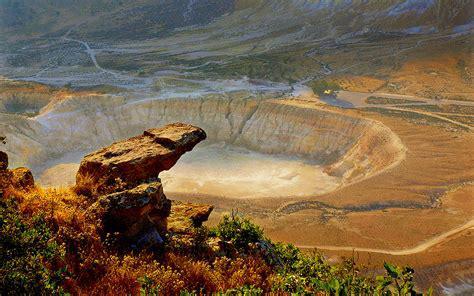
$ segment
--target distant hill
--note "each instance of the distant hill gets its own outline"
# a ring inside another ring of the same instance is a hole
[[[120,38],[142,39],[151,36],[156,36],[173,29],[185,26],[207,24],[215,18],[233,10],[234,0],[160,0],[156,1],[148,0],[131,1],[119,0],[87,0],[83,1],[67,0],[2,0],[0,7],[0,24],[1,30],[11,36],[35,36],[47,34],[52,35],[64,33],[70,27],[80,27],[83,34],[89,37],[121,39]]]
[[[349,75],[360,77],[369,76],[397,92],[421,93],[428,96],[436,96],[440,92],[458,92],[470,82],[470,58],[474,28],[474,6],[472,0],[268,0],[83,0],[0,0],[0,74],[8,77],[25,78],[45,83],[67,84],[90,86],[105,84],[133,88],[137,85],[149,89],[152,82],[143,78],[153,78],[157,72],[179,73],[197,79],[257,79],[294,84],[329,78],[349,79],[351,84],[358,84]],[[405,78],[411,73],[417,73],[416,83],[407,83]],[[449,61],[449,76],[442,61]],[[421,65],[434,65],[428,73]],[[101,77],[82,75],[92,73]]]
[[[333,31],[337,34],[358,33],[372,30],[420,33],[442,30],[472,23],[473,5],[471,0],[407,0],[403,1],[353,0],[214,0],[141,0],[137,1],[115,0],[2,0],[0,4],[0,28],[9,38],[60,34],[75,26],[83,37],[102,39],[142,39],[170,34],[174,29],[192,25],[205,25],[224,15],[230,25],[235,23],[235,17],[247,19],[247,25],[272,25],[276,22],[280,22],[278,26],[274,26],[276,30],[298,25],[317,25],[321,32],[326,33]]]

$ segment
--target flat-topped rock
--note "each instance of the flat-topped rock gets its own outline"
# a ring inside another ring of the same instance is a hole
[[[89,195],[97,195],[106,194],[132,188],[141,183],[157,180],[159,173],[172,167],[184,153],[190,151],[200,142],[206,138],[206,133],[200,128],[191,125],[180,123],[175,123],[159,128],[147,130],[142,135],[118,142],[88,155],[82,161],[76,177],[76,187],[80,192],[84,189],[90,192],[82,192]]]

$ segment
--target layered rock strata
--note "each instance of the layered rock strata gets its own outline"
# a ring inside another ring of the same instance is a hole
[[[171,99],[163,100],[155,99],[134,101],[118,96],[106,96],[74,97],[47,107],[45,112],[33,119],[27,119],[16,116],[0,114],[0,128],[4,128],[6,134],[10,140],[7,147],[14,160],[23,166],[22,161],[29,160],[28,165],[34,167],[71,151],[93,150],[155,126],[159,126],[178,121],[202,127],[208,135],[208,143],[222,142],[262,153],[298,157],[305,161],[313,162],[325,168],[329,174],[339,177],[344,185],[376,174],[386,168],[394,165],[404,158],[406,150],[399,138],[387,127],[376,121],[322,108],[316,105],[289,100],[274,100],[254,98],[239,94],[234,97],[210,96],[200,99]]]

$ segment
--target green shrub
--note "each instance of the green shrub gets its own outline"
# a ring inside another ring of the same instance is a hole
[[[211,230],[211,234],[217,236],[225,241],[231,242],[236,249],[241,252],[247,253],[249,249],[249,245],[253,244],[268,241],[264,236],[263,230],[258,226],[254,224],[248,219],[234,213],[230,214],[223,217],[222,221],[218,224],[216,228]]]
[[[329,90],[332,91],[336,91],[341,89],[341,87],[336,82],[332,82],[324,80],[314,80],[316,81],[312,81],[308,84],[309,88],[310,86],[314,92],[315,93],[319,95],[323,95],[325,91]]]
[[[159,287],[153,280],[146,276],[137,279],[140,285],[140,296],[156,296],[160,295]]]
[[[385,265],[386,275],[370,276],[359,267],[353,258],[346,259],[340,264],[329,264],[323,255],[317,252],[309,254],[302,253],[299,249],[290,244],[274,243],[265,237],[263,231],[248,219],[233,213],[223,217],[221,222],[210,233],[225,241],[229,242],[241,253],[250,253],[250,246],[258,245],[257,252],[275,271],[275,279],[273,283],[273,291],[277,293],[304,295],[313,295],[318,292],[322,292],[328,295],[420,295],[415,290],[413,275],[413,269],[406,267],[402,268],[386,263]],[[253,291],[250,295],[258,295],[258,291]],[[238,295],[243,295],[241,290],[240,294],[236,289]],[[233,291],[229,290],[225,295]]]
[[[218,293],[216,293],[216,295],[221,296],[240,295],[238,296],[252,296],[263,295],[263,290],[259,288],[252,286],[243,286],[245,287],[230,289],[224,292]]]
[[[63,250],[53,239],[49,228],[42,216],[36,216],[27,220],[22,218],[19,214],[16,202],[12,200],[0,200],[0,295],[7,295],[38,294],[61,294],[62,292],[60,285],[64,275],[64,270],[59,268],[55,270],[50,270],[46,265],[57,265],[58,261],[63,255]]]

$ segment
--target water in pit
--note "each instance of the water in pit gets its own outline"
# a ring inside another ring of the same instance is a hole
[[[296,159],[253,152],[245,149],[214,144],[216,145],[199,145],[191,152],[184,155],[173,168],[160,174],[166,192],[201,194],[238,198],[280,197],[318,195],[335,190],[340,184],[340,179],[325,174],[321,167]],[[50,164],[48,168],[39,172],[39,183],[45,186],[64,186],[74,184],[75,176],[81,159],[84,154],[74,153]]]

